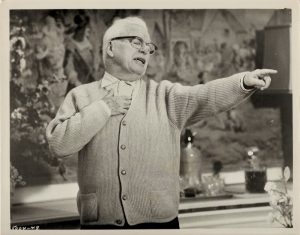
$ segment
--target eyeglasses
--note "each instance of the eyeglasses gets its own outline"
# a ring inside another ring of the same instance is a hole
[[[142,38],[135,36],[124,36],[122,37],[116,37],[111,39],[110,41],[117,40],[128,39],[132,47],[133,47],[139,50],[142,48],[145,48],[149,54],[153,54],[158,48],[157,47],[154,43],[146,43]]]

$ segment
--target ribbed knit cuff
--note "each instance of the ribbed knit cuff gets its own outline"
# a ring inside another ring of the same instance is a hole
[[[245,88],[244,83],[244,79],[247,74],[246,72],[245,74],[240,80],[240,85],[242,90],[248,92],[249,92],[255,89],[254,87],[249,89],[250,88]]]

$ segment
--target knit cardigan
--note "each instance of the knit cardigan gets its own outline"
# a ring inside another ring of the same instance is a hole
[[[106,91],[101,87],[98,81],[76,87],[68,93],[56,116],[49,124],[46,132],[51,151],[58,156],[67,156],[78,152],[78,179],[79,191],[77,197],[77,202],[81,223],[94,225],[99,224],[105,224],[124,225],[125,218],[130,225],[153,222],[167,222],[178,216],[179,194],[180,133],[184,126],[193,124],[207,117],[229,109],[238,104],[251,94],[241,88],[240,82],[245,73],[241,73],[232,76],[193,86],[185,86],[167,81],[158,83],[152,80],[142,79],[139,91],[126,115],[109,116],[104,110],[102,98],[106,95]]]

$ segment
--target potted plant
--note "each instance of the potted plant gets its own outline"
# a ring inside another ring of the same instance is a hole
[[[268,218],[269,222],[276,222],[287,228],[293,228],[293,202],[292,197],[289,192],[287,188],[287,183],[290,178],[290,171],[289,167],[285,167],[283,175],[280,181],[276,182],[267,182],[264,188],[265,191],[269,194],[270,198],[270,205],[273,209],[271,213],[269,213]]]

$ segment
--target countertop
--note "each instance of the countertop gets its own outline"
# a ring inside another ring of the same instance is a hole
[[[246,193],[243,185],[239,184],[226,187],[227,194],[219,197],[205,198],[185,198],[180,201],[179,210],[179,220],[185,221],[188,217],[196,215],[214,213],[222,211],[227,213],[231,210],[243,210],[250,211],[254,208],[259,209],[265,209],[270,210],[269,203],[269,196],[265,193],[259,193],[255,194]],[[79,219],[75,198],[69,198],[69,199],[49,201],[30,203],[18,205],[14,205],[11,210],[11,226],[26,226],[37,225],[41,226],[46,225],[47,229],[52,224],[59,227],[60,225],[64,228],[69,228],[64,224],[69,223],[72,228],[78,225]]]

